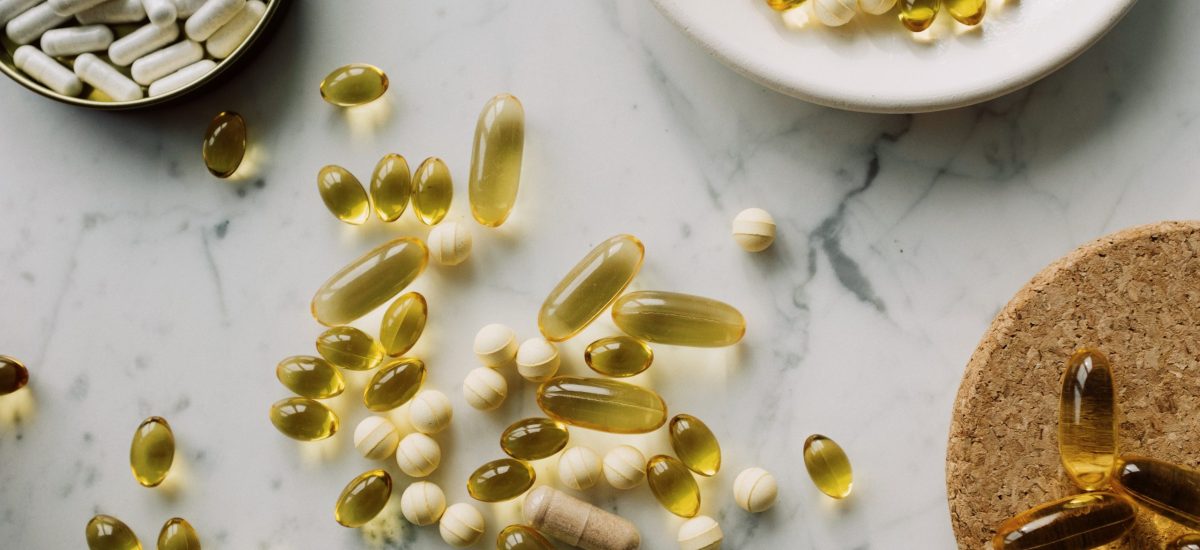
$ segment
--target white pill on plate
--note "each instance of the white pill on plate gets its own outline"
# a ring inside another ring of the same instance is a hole
[[[76,58],[74,64],[74,72],[81,80],[107,95],[115,101],[130,101],[141,99],[144,94],[142,88],[115,68],[91,53],[83,53]]]
[[[208,74],[217,66],[213,60],[204,59],[187,66],[165,77],[158,79],[149,86],[149,95],[153,97],[165,94],[187,86]]]
[[[110,46],[114,39],[113,33],[108,26],[98,24],[83,26],[62,28],[49,30],[42,35],[40,41],[42,51],[51,56],[71,56],[87,52],[92,52],[104,50]]]
[[[82,90],[82,83],[72,70],[62,65],[43,52],[32,46],[25,45],[17,48],[13,55],[14,64],[20,69],[39,82],[60,94],[70,96],[78,96]]]
[[[40,0],[0,0],[0,26],[6,23],[11,19],[38,4]]]
[[[161,26],[150,23],[135,30],[129,34],[114,41],[108,49],[109,58],[116,66],[128,66],[141,57],[174,42],[179,36],[179,29],[178,25]]]
[[[235,17],[245,4],[247,0],[208,0],[190,17],[185,21],[185,29],[187,36],[193,40],[200,41],[206,40],[222,26]]]
[[[189,40],[185,40],[164,48],[147,54],[134,61],[131,68],[131,73],[134,80],[143,85],[149,85],[158,80],[202,59],[204,54],[203,48],[199,43]]]
[[[834,27],[844,25],[852,19],[856,13],[856,0],[812,0],[813,10],[816,17],[823,25]]]
[[[6,34],[11,41],[19,45],[25,45],[37,39],[45,32],[68,20],[70,16],[58,15],[53,9],[50,4],[46,2],[35,6],[18,15],[9,21],[5,28]]]
[[[108,0],[47,0],[56,14],[63,16],[71,16],[98,5]]]
[[[105,24],[139,22],[147,17],[141,0],[109,0],[109,1],[79,13],[75,17],[80,24],[107,23]]]
[[[231,20],[215,32],[206,42],[206,48],[209,54],[218,59],[223,59],[231,55],[247,39],[266,11],[266,5],[258,0],[249,0],[238,14]]]

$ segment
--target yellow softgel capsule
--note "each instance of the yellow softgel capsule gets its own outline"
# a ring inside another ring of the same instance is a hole
[[[1115,488],[1120,492],[1131,497],[1145,508],[1192,529],[1200,529],[1200,472],[1167,462],[1142,456],[1125,454],[1120,456],[1115,464],[1113,478]]]
[[[414,346],[419,339],[426,325],[428,317],[428,303],[422,294],[415,292],[409,292],[395,299],[384,313],[379,334],[379,340],[385,353],[396,358],[406,353]]]
[[[712,432],[704,423],[694,416],[686,414],[680,414],[673,417],[669,424],[669,434],[672,447],[679,458],[691,471],[704,476],[713,476],[719,471],[721,460],[721,453],[718,441]]]
[[[370,202],[366,191],[357,178],[346,169],[336,165],[326,165],[318,172],[317,183],[319,193],[328,210],[342,222],[353,225],[360,225],[366,222],[370,216]]]
[[[577,334],[587,326],[625,290],[640,269],[644,256],[644,246],[635,236],[622,234],[612,237],[599,244],[580,260],[547,296],[539,312],[538,321],[539,328],[546,339],[552,342],[563,341]]]
[[[1059,454],[1066,471],[1077,486],[1086,491],[1096,490],[1107,485],[1117,456],[1116,396],[1110,363],[1104,353],[1091,349],[1081,349],[1073,354],[1067,363],[1062,382],[1059,406],[1058,439]]]
[[[525,525],[514,524],[508,526],[501,530],[497,538],[496,546],[497,550],[555,550],[555,548],[543,535],[533,528]]]
[[[453,197],[453,185],[450,170],[441,158],[431,157],[424,160],[419,166],[414,175],[412,202],[414,211],[420,221],[425,224],[431,226],[436,225],[444,219],[450,208]]]
[[[979,24],[984,19],[986,12],[987,4],[987,0],[943,0],[948,13],[956,20],[964,25],[973,26]]]
[[[516,97],[509,94],[501,94],[491,98],[480,113],[475,132],[469,180],[469,200],[473,216],[480,224],[491,227],[498,227],[506,221],[515,203],[518,192],[523,155],[525,116],[522,104]]]
[[[564,424],[548,418],[527,418],[516,422],[509,426],[501,435],[500,446],[505,453],[514,458],[527,461],[541,459],[551,456],[565,448],[569,440],[569,432]]]
[[[175,451],[175,442],[172,430],[166,420],[160,417],[154,416],[146,419],[140,424],[135,432],[130,449],[130,461],[131,469],[136,480],[145,487],[155,487],[162,483],[168,473],[173,462]]]
[[[620,329],[631,336],[645,341],[664,344],[697,347],[720,347],[732,345],[741,340],[746,330],[745,319],[737,309],[720,301],[686,294],[660,291],[639,291],[626,294],[613,303],[612,314],[613,320]]]
[[[230,111],[224,111],[215,116],[208,126],[203,140],[202,155],[206,167],[211,174],[219,178],[226,178],[232,175],[240,165],[245,155],[247,147],[247,127],[244,119],[240,114]]]
[[[634,338],[626,336],[617,336],[598,339],[587,346],[585,350],[585,363],[593,370],[603,375],[615,377],[627,377],[636,375],[646,370],[651,364],[653,360],[653,352],[646,344]]]
[[[353,528],[360,527],[376,517],[388,502],[392,491],[392,479],[389,473],[381,469],[376,469],[361,474],[349,482],[338,497],[334,511],[335,520],[343,526]]]
[[[1136,512],[1132,502],[1120,495],[1107,492],[1095,492],[1066,497],[1037,506],[1005,521],[999,527],[993,539],[993,550],[1040,550],[1052,548],[1066,550],[1084,550],[1098,547],[1121,538],[1134,524]]]
[[[371,201],[378,217],[385,222],[392,222],[399,218],[407,208],[412,192],[412,179],[409,165],[403,156],[396,154],[386,154],[377,164],[372,175],[370,190]]]
[[[807,0],[766,0],[766,4],[772,9],[778,11],[786,11],[802,5]]]
[[[86,525],[85,534],[89,550],[141,550],[142,546],[134,533],[125,523],[114,517],[101,514],[93,517]]]
[[[899,20],[907,29],[913,32],[920,32],[928,29],[935,19],[941,8],[942,0],[899,0],[898,4],[900,7]]]
[[[27,385],[29,378],[29,372],[25,365],[20,361],[10,356],[0,355],[0,395],[5,395],[18,391]]]
[[[280,432],[294,439],[302,441],[314,441],[326,439],[337,432],[339,425],[338,417],[333,411],[319,401],[302,397],[292,397],[275,402],[271,407],[269,416],[272,423]]]
[[[486,463],[474,471],[469,477],[467,486],[469,494],[477,500],[484,502],[499,502],[513,499],[525,493],[533,484],[536,478],[535,472],[527,463],[511,458],[502,458]]]
[[[428,252],[421,240],[411,237],[401,237],[378,246],[338,271],[318,289],[312,301],[311,310],[315,319],[323,325],[330,326],[343,325],[353,321],[375,309],[392,298],[410,284],[425,268],[428,258]]]
[[[613,380],[563,376],[549,379],[539,387],[537,394],[538,406],[551,418],[568,424],[611,433],[646,433],[661,427],[667,420],[667,407],[661,397],[652,390]]]
[[[377,342],[366,333],[356,328],[347,326],[338,326],[327,329],[316,338],[315,346],[319,354],[332,364],[350,370],[359,371],[370,370],[378,366],[384,355],[383,350]]]
[[[310,356],[293,356],[286,358],[277,365],[276,372],[277,377],[282,384],[294,393],[300,396],[316,399],[324,399],[333,397],[342,393],[345,387],[344,379],[340,371],[324,359]]]
[[[852,491],[853,479],[851,465],[847,456],[840,446],[832,440],[820,434],[815,434],[808,437],[804,443],[803,452],[805,466],[813,482],[820,491],[831,497],[839,499],[847,497]]]
[[[363,401],[366,407],[371,411],[380,412],[391,410],[404,404],[413,398],[420,389],[425,377],[426,369],[424,363],[419,359],[409,357],[397,359],[385,364],[371,379],[364,390]]]
[[[685,465],[674,457],[663,455],[656,455],[649,460],[646,467],[647,482],[652,492],[661,505],[673,514],[687,518],[693,517],[698,513],[701,497],[697,482]]]
[[[1180,536],[1167,545],[1164,550],[1200,550],[1200,534],[1194,533],[1188,533]]]
[[[190,523],[182,518],[175,517],[168,520],[162,528],[157,540],[157,550],[200,550],[201,546],[198,535]]]
[[[377,67],[368,64],[356,63],[339,67],[327,75],[320,85],[320,92],[323,99],[332,104],[345,107],[361,105],[376,100],[386,92],[389,86],[389,81],[387,75]]]

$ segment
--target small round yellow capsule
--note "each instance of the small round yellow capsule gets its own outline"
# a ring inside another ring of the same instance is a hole
[[[832,440],[820,434],[814,434],[806,439],[803,449],[804,462],[807,470],[813,482],[820,491],[833,498],[840,499],[847,497],[852,491],[853,479],[850,461],[840,446]]]
[[[426,372],[424,364],[420,359],[412,358],[401,358],[385,364],[371,379],[364,390],[363,401],[366,407],[371,411],[382,412],[394,409],[406,403],[414,397],[421,388]]]
[[[334,511],[335,520],[340,524],[346,527],[355,528],[364,525],[377,516],[387,504],[392,491],[392,480],[389,473],[381,469],[376,469],[361,474],[349,482],[338,498]]]
[[[219,178],[226,178],[232,175],[240,165],[244,157],[247,147],[247,128],[244,118],[236,112],[228,111],[219,113],[210,123],[204,137],[202,149],[202,156],[207,169],[213,175]]]
[[[386,154],[377,164],[372,176],[370,187],[370,193],[375,212],[382,221],[391,222],[399,218],[407,208],[412,192],[412,180],[409,165],[403,156],[396,154]]]
[[[89,550],[141,550],[142,547],[139,540],[130,528],[120,520],[114,517],[101,514],[93,517],[87,524],[85,534]]]
[[[366,191],[357,178],[346,169],[336,165],[327,165],[319,171],[317,179],[318,190],[323,201],[330,212],[342,222],[353,225],[360,225],[366,222],[370,216],[370,202]]]
[[[325,360],[321,358],[309,356],[293,356],[285,359],[276,366],[276,376],[284,386],[298,395],[315,399],[324,399],[333,397],[342,393],[345,386],[343,377],[340,371]]]
[[[28,370],[22,362],[12,357],[0,355],[0,395],[4,395],[12,393],[23,388],[28,383],[29,375]]]
[[[130,461],[131,469],[136,480],[145,487],[155,487],[162,483],[168,473],[173,462],[175,450],[175,442],[171,428],[165,419],[155,416],[146,419],[139,425],[132,440],[130,452]]]
[[[339,426],[339,421],[337,415],[325,405],[316,400],[300,397],[293,397],[278,401],[271,406],[269,417],[271,421],[280,432],[289,437],[302,441],[315,441],[325,439],[335,434]]]
[[[514,524],[506,527],[498,534],[496,545],[497,550],[555,550],[555,548],[543,535],[533,528],[525,525]]]
[[[948,13],[957,21],[965,25],[972,26],[976,25],[982,22],[986,14],[987,0],[944,0]]]
[[[414,174],[414,187],[412,199],[413,208],[419,220],[426,225],[433,226],[441,222],[447,214],[451,205],[453,197],[453,185],[450,171],[446,164],[439,158],[431,157],[424,160],[419,166]]]
[[[501,436],[500,445],[506,454],[520,460],[537,460],[551,456],[565,448],[569,439],[569,432],[564,424],[548,418],[527,418],[514,423],[507,428]]]
[[[159,534],[157,545],[158,550],[200,550],[201,546],[198,535],[190,523],[181,518],[176,517],[168,520],[164,525]]]
[[[649,368],[653,360],[653,352],[646,344],[634,338],[627,336],[616,336],[599,339],[589,344],[585,350],[585,363],[593,370],[603,375],[615,377],[626,377],[633,376],[642,372]]]
[[[898,3],[900,7],[899,20],[910,32],[922,32],[931,26],[942,6],[942,0],[899,0]]]
[[[689,518],[693,517],[698,513],[700,505],[700,493],[698,485],[692,474],[683,463],[674,457],[663,455],[657,455],[649,460],[646,467],[647,482],[653,494],[663,507],[672,513],[682,517]]]
[[[386,92],[389,86],[389,80],[386,74],[378,68],[368,64],[356,63],[339,67],[327,75],[320,85],[321,96],[326,101],[332,104],[345,107],[361,105],[376,100]]]
[[[428,305],[424,296],[416,292],[409,292],[397,298],[386,310],[383,317],[379,334],[379,340],[385,351],[389,356],[398,357],[409,351],[417,342],[422,334],[428,320]]]
[[[484,502],[499,502],[513,499],[525,493],[533,484],[536,478],[535,472],[527,463],[511,458],[503,458],[486,463],[474,471],[468,479],[468,492],[475,499]]]
[[[378,366],[383,357],[383,350],[376,341],[364,332],[353,327],[345,326],[331,327],[316,338],[316,348],[321,356],[334,365],[350,370],[361,371],[370,370]]]

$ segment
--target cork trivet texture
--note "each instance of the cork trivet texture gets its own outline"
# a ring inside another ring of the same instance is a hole
[[[1037,504],[1078,492],[1064,472],[1057,449],[1057,405],[1066,358],[1077,348],[1093,345],[1107,353],[1113,366],[1119,409],[1120,451],[1143,454],[1196,468],[1200,466],[1200,316],[1200,222],[1167,222],[1130,228],[1091,242],[1045,268],[1020,290],[995,319],[968,363],[955,403],[948,445],[946,472],[951,521],[960,549],[988,548],[996,527],[1004,520]],[[1104,548],[1156,549],[1185,531],[1182,527],[1142,510],[1130,535]]]

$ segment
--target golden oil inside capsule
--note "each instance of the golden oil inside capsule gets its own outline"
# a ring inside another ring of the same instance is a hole
[[[496,546],[497,550],[555,550],[554,546],[541,534],[532,527],[517,524],[505,527],[498,535]]]
[[[964,25],[973,26],[979,24],[984,19],[986,12],[987,4],[987,0],[943,0],[948,13],[956,20]]]
[[[535,472],[527,463],[511,458],[502,458],[486,463],[474,471],[469,477],[467,486],[469,494],[477,500],[484,502],[498,502],[513,499],[525,493],[533,484],[536,478]]]
[[[333,411],[318,401],[312,399],[300,397],[292,397],[275,402],[270,409],[270,420],[278,430],[289,437],[302,441],[315,441],[325,439],[335,434],[339,426],[339,419]]]
[[[786,11],[802,5],[806,0],[766,0],[766,4],[775,11]]]
[[[517,198],[523,155],[525,116],[522,104],[517,98],[509,94],[500,94],[490,99],[481,112],[476,126],[469,180],[469,201],[474,218],[484,226],[497,227],[503,224],[510,214]]]
[[[1115,465],[1113,482],[1116,489],[1132,498],[1147,509],[1192,529],[1200,529],[1200,472],[1167,462],[1142,456],[1125,454],[1119,457]]]
[[[366,222],[370,216],[370,205],[367,193],[357,178],[347,170],[337,165],[327,165],[319,171],[317,181],[318,189],[323,202],[331,213],[341,221],[353,225],[360,225]]]
[[[426,325],[428,314],[428,307],[427,302],[423,295],[415,292],[409,292],[397,298],[386,310],[381,323],[380,333],[380,342],[386,354],[395,357],[400,356],[409,351],[418,341]]]
[[[636,375],[646,370],[651,365],[653,358],[653,352],[646,344],[634,338],[626,336],[617,336],[598,339],[587,346],[585,350],[585,363],[593,370],[603,375],[615,377],[627,377]]]
[[[1066,471],[1076,485],[1086,491],[1102,488],[1108,484],[1117,453],[1116,397],[1110,363],[1104,354],[1095,350],[1083,349],[1074,353],[1068,361],[1063,378],[1059,407],[1058,438],[1059,453]]]
[[[540,309],[538,320],[539,329],[547,340],[558,342],[565,340],[575,335],[587,326],[625,290],[640,269],[644,256],[644,245],[633,235],[616,235],[599,244],[577,263],[549,294]]]
[[[1095,492],[1071,496],[1040,505],[1005,521],[998,529],[993,541],[993,549],[998,550],[1040,550],[1052,548],[1062,550],[1083,550],[1098,547],[1122,537],[1132,526],[1135,520],[1135,508],[1129,500],[1119,495],[1106,492]]]
[[[87,524],[85,533],[89,550],[141,550],[142,546],[134,533],[125,523],[114,517],[106,515],[95,515]]]
[[[1182,535],[1169,543],[1165,550],[1200,550],[1200,534],[1194,533],[1191,533]]]
[[[569,439],[569,432],[564,424],[548,418],[528,418],[516,422],[509,426],[502,434],[500,444],[505,453],[514,458],[522,460],[536,460],[551,456],[565,448]]]
[[[342,393],[345,386],[343,377],[340,371],[325,360],[317,357],[307,356],[293,356],[285,359],[277,365],[276,372],[277,377],[282,384],[290,390],[300,396],[316,399],[323,399],[333,397]]]
[[[202,150],[203,159],[206,167],[211,174],[219,178],[226,178],[232,175],[240,165],[245,155],[247,147],[247,128],[243,117],[235,112],[226,111],[218,114],[210,123],[205,133]]]
[[[363,402],[369,410],[380,412],[394,409],[409,401],[421,388],[426,372],[424,364],[421,360],[414,358],[400,358],[392,361],[384,365],[371,379],[364,391]]]
[[[29,376],[28,370],[23,363],[12,357],[0,355],[0,395],[4,395],[12,393],[25,387],[28,382]]]
[[[175,451],[175,442],[172,430],[166,420],[160,417],[154,416],[146,419],[140,424],[135,432],[130,449],[130,464],[134,476],[140,484],[146,487],[155,487],[162,483],[168,473],[173,462]]]
[[[377,516],[387,504],[392,491],[392,480],[389,473],[381,469],[376,469],[361,474],[352,480],[342,491],[335,506],[334,515],[336,521],[343,526],[354,528],[364,525]]]
[[[375,309],[392,298],[410,284],[423,270],[428,260],[428,250],[418,238],[402,237],[378,246],[338,271],[318,289],[312,301],[312,312],[315,319],[322,324],[328,326],[343,325],[353,321]]]
[[[551,418],[568,424],[611,433],[646,433],[661,427],[667,420],[667,408],[661,397],[652,390],[613,380],[563,376],[547,380],[538,388],[537,399],[539,407]]]
[[[370,187],[371,202],[378,217],[385,222],[391,222],[399,218],[408,206],[412,192],[412,180],[409,165],[403,156],[396,154],[386,154],[377,164],[372,176]]]
[[[941,8],[942,0],[899,0],[898,4],[900,8],[899,21],[909,30],[913,32],[920,32],[926,30],[933,22]]]
[[[698,485],[695,479],[683,463],[674,457],[663,455],[656,455],[647,462],[647,482],[652,492],[661,505],[673,514],[687,518],[694,517],[698,512],[700,505],[700,493]]]
[[[389,80],[385,73],[377,67],[367,64],[356,63],[339,67],[327,75],[320,85],[321,96],[326,101],[332,104],[345,107],[361,105],[373,101],[383,95],[389,87]]]
[[[839,499],[847,497],[852,492],[853,480],[851,464],[846,454],[836,442],[820,434],[814,434],[806,439],[803,450],[805,466],[813,482],[820,491],[831,497]]]
[[[710,429],[696,417],[685,414],[680,414],[673,417],[669,424],[669,432],[671,444],[676,454],[684,465],[694,472],[704,476],[713,476],[719,471],[721,460],[721,453],[718,441]]]
[[[414,189],[412,199],[414,211],[421,222],[430,226],[436,225],[444,219],[450,208],[453,197],[453,185],[451,175],[448,167],[440,158],[431,157],[424,160],[419,166],[414,175]]]
[[[631,336],[645,341],[673,345],[700,347],[721,347],[731,345],[741,340],[746,328],[744,317],[735,307],[716,300],[680,293],[657,291],[640,291],[629,293],[619,298],[613,306],[612,315],[617,326]]]
[[[157,545],[158,550],[200,550],[201,546],[198,535],[190,523],[181,518],[176,517],[168,520],[164,525],[159,535]]]
[[[318,336],[316,340],[316,348],[319,354],[332,364],[350,370],[360,371],[369,370],[378,366],[384,355],[382,347],[372,338],[364,332],[356,328],[347,326],[339,326],[328,329]]]

